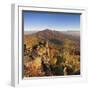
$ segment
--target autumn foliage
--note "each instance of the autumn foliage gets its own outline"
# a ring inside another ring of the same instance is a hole
[[[76,38],[71,37],[67,35],[61,34],[60,33],[61,37],[58,36],[60,35],[58,34],[55,39],[54,33],[56,36],[57,34],[58,33],[52,32],[51,31],[52,35],[51,33],[52,36],[51,36],[45,32],[40,32],[40,35],[39,33],[31,35],[24,35],[24,56],[23,63],[24,73],[24,77],[31,77],[48,76],[56,76],[73,75],[80,75],[80,41]],[[50,31],[48,32],[50,33]],[[59,37],[59,39],[57,38]]]

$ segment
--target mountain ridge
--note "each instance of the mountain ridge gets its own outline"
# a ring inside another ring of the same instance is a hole
[[[77,32],[72,31],[74,32],[69,31],[71,32],[65,31],[59,31],[48,29],[43,29],[45,30],[34,32],[36,33],[33,32],[32,34],[28,34],[29,36],[36,37],[43,40],[49,40],[51,42],[59,42],[59,45],[61,43],[66,39],[73,40],[71,41],[75,41],[77,42],[75,43],[80,42],[80,32],[75,31]]]

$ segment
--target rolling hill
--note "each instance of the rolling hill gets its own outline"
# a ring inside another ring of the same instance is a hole
[[[79,46],[80,44],[80,32],[78,32],[80,31],[76,32],[72,31],[74,32],[70,31],[65,31],[67,32],[63,31],[65,32],[61,31],[57,31],[53,30],[55,31],[48,29],[44,29],[46,30],[35,32],[32,33],[32,31],[30,35],[30,32],[27,32],[27,35],[25,31],[24,35],[25,33],[24,38],[24,42],[28,44],[26,45],[30,45],[31,43],[30,42],[31,40],[33,44],[33,42],[36,43],[41,40],[48,40],[49,42],[50,43],[58,45],[62,45],[65,39],[73,41],[71,42],[74,43]]]

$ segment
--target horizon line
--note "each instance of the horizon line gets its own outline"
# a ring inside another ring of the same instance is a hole
[[[52,29],[50,29],[46,28],[48,29],[38,30],[29,30],[31,31],[27,30],[24,30],[24,32],[26,32],[37,31],[37,32],[40,31],[48,30],[53,31],[73,31],[71,32],[75,31],[73,32],[77,31],[81,31],[79,29],[77,30],[64,30],[66,29],[62,30]]]

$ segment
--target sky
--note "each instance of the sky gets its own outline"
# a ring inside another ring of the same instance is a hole
[[[70,13],[58,13],[52,12],[54,13],[49,12],[45,12],[33,11],[23,11],[23,19],[24,31],[40,31],[46,29],[56,30],[65,31],[79,31],[80,29],[80,14]]]

